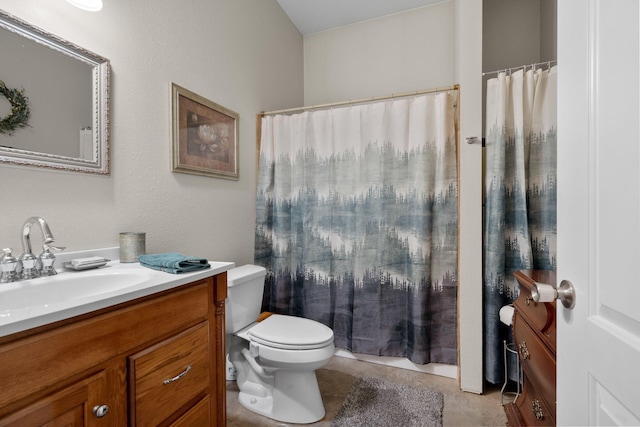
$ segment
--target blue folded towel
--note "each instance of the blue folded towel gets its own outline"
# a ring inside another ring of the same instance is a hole
[[[207,259],[202,258],[188,257],[179,253],[171,252],[170,253],[152,254],[142,255],[138,256],[138,260],[142,266],[157,270],[175,274],[191,272],[210,268],[210,265]]]

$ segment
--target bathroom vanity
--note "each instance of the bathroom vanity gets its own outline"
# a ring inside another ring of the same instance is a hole
[[[225,300],[227,293],[227,271],[233,263],[216,263],[221,265],[200,273],[182,275],[154,272],[155,285],[123,296],[114,296],[104,304],[97,302],[88,305],[91,311],[0,336],[0,426],[55,425],[88,426],[169,426],[226,425],[225,336]],[[174,283],[160,284],[162,277],[169,277]]]
[[[519,295],[514,304],[513,331],[515,344],[522,369],[523,387],[522,392],[517,398],[515,402],[504,406],[509,426],[555,426],[556,404],[556,302],[535,302],[532,295],[532,289],[535,283],[544,283],[556,287],[556,275],[554,271],[531,270],[524,270],[514,273],[519,285]]]

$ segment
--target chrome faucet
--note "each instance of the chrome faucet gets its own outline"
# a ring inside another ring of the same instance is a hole
[[[40,217],[30,217],[25,222],[22,229],[22,238],[23,252],[19,259],[22,266],[21,279],[31,279],[39,277],[41,273],[45,275],[52,275],[56,274],[53,264],[55,257],[50,251],[50,249],[63,250],[65,247],[56,247],[51,245],[54,241],[53,236],[45,220]],[[43,235],[43,253],[37,258],[32,252],[30,237],[31,226],[37,223],[39,224]]]

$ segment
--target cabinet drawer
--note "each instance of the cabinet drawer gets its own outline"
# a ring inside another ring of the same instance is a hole
[[[553,310],[555,307],[551,304],[533,302],[529,288],[524,286],[520,286],[520,293],[514,304],[516,308],[520,313],[534,328],[541,332],[547,331],[554,322],[555,314]]]
[[[171,427],[183,427],[206,426],[211,426],[213,425],[210,412],[210,397],[206,396],[186,413],[173,423],[172,422]]]
[[[531,326],[535,330],[540,333],[542,337],[550,347],[555,354],[556,338],[556,326],[555,328],[556,305],[555,301],[544,303],[537,303],[533,301],[531,290],[535,284],[536,280],[553,284],[555,283],[555,273],[548,271],[527,271],[519,271],[514,274],[519,284],[519,295],[514,304],[515,308],[520,314]]]
[[[523,393],[517,398],[516,405],[525,426],[555,426],[555,411],[548,407],[544,400],[535,388],[534,388],[529,384],[523,389]]]
[[[133,355],[128,358],[130,389],[131,387],[130,401],[132,417],[131,424],[140,426],[145,425],[157,425],[188,403],[209,393],[210,378],[209,355],[209,322],[204,322],[181,333]]]
[[[555,405],[556,399],[556,365],[555,358],[548,349],[539,339],[522,318],[517,314],[514,318],[514,339],[526,379],[534,383],[541,394],[543,399],[550,405]]]

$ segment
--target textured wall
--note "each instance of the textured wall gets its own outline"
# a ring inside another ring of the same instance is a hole
[[[146,231],[148,252],[177,251],[212,259],[245,263],[253,261],[255,177],[255,116],[257,112],[302,105],[303,99],[303,39],[275,0],[190,0],[181,2],[165,0],[105,0],[103,11],[96,13],[81,11],[65,1],[0,0],[0,8],[7,12],[109,59],[112,67],[111,110],[111,176],[100,176],[0,165],[0,181],[4,187],[0,221],[0,247],[12,246],[17,254],[21,252],[20,236],[22,224],[28,216],[39,215],[47,220],[58,243],[72,250],[117,246],[119,231]],[[170,85],[172,81],[240,114],[240,180],[236,181],[174,173],[170,169]],[[39,251],[39,230],[33,240]]]
[[[454,27],[453,2],[446,1],[429,6],[393,15],[307,36],[304,41],[305,81],[305,105],[310,105],[387,95],[454,84]]]

